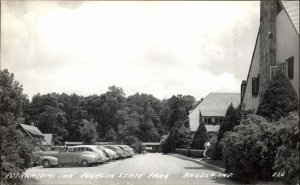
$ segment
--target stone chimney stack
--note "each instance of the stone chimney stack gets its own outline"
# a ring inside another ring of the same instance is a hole
[[[260,79],[259,80],[260,98],[259,98],[261,102],[261,100],[268,82],[270,79],[270,67],[276,65],[276,23],[277,7],[278,3],[277,0],[261,0],[260,7],[260,52],[259,69]]]

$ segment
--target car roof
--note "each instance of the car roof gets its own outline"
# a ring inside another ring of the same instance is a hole
[[[78,146],[73,146],[68,148],[79,148],[83,147],[96,149],[98,148],[94,145],[76,145]]]

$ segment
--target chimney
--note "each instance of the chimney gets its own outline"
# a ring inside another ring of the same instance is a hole
[[[31,126],[35,126],[33,121],[32,123],[31,121]]]
[[[247,81],[245,80],[243,80],[241,84],[241,105],[244,97],[244,96],[247,84]]]

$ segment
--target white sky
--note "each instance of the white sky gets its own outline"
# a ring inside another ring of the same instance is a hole
[[[204,97],[210,92],[239,92],[241,80],[246,79],[259,26],[259,1],[244,2],[224,1],[215,1],[211,2],[199,1],[178,2],[164,1],[125,2],[117,1],[110,2],[106,1],[56,1],[4,1],[2,5],[1,20],[1,42],[2,47],[1,56],[1,69],[8,68],[24,86],[24,92],[31,97],[37,93],[59,92],[74,93],[81,95],[101,94],[107,91],[110,85],[122,86],[127,96],[138,92],[152,94],[158,98],[168,98],[174,94],[191,94],[197,99]]]

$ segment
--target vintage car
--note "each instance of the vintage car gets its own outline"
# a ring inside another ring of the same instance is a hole
[[[120,157],[118,156],[117,153],[110,149],[106,147],[98,145],[97,148],[98,148],[104,151],[108,154],[110,159],[116,159]]]
[[[99,154],[103,160],[102,162],[104,162],[110,160],[110,156],[107,154],[109,153],[107,153],[101,149],[98,148],[98,145],[81,145],[79,146],[75,146],[78,147],[82,147],[80,148],[85,147],[89,148],[94,152],[95,152]]]
[[[112,150],[117,153],[117,154],[119,158],[123,158],[127,157],[126,153],[119,147],[116,145],[103,145],[103,146]]]
[[[60,150],[66,147],[67,146],[52,146],[50,149],[50,151],[55,151],[59,152]]]
[[[40,156],[40,162],[44,168],[48,168],[52,166],[65,165],[74,164],[78,164],[84,167],[89,166],[92,164],[100,163],[105,161],[105,159],[98,153],[96,152],[94,147],[86,146],[75,146],[73,147],[66,147],[61,150],[61,151],[57,152],[53,151],[50,153],[51,152],[43,153],[44,154]]]
[[[126,158],[127,157],[131,157],[132,156],[130,152],[128,151],[129,150],[124,147],[120,145],[115,145],[118,147],[124,152]]]
[[[134,151],[130,146],[126,145],[119,145],[119,147],[121,147],[128,151],[130,157],[136,154],[135,153]]]

